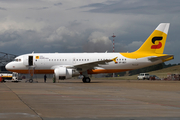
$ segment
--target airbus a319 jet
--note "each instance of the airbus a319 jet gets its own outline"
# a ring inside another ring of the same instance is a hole
[[[71,78],[75,76],[83,75],[82,81],[85,83],[89,83],[91,80],[88,76],[89,74],[110,73],[114,73],[119,72],[128,71],[145,67],[150,66],[157,64],[174,59],[174,56],[172,55],[163,54],[164,49],[169,28],[170,23],[160,23],[158,26],[147,39],[138,50],[135,51],[130,53],[106,53],[108,52],[102,53],[38,53],[26,54],[16,57],[14,61],[11,62],[6,65],[6,69],[9,71],[25,74],[29,74],[31,70],[32,72],[33,70],[33,74],[54,74],[56,80],[57,79],[67,79]],[[34,80],[30,78],[31,82]]]

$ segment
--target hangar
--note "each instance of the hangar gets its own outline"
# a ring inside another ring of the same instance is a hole
[[[7,63],[13,61],[14,59],[17,55],[7,53],[3,52],[0,52],[0,71],[6,71],[5,66]]]

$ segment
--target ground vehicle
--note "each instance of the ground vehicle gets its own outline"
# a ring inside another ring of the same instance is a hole
[[[5,80],[11,80],[13,75],[12,76],[12,72],[8,72],[4,71],[6,72],[0,72],[1,82],[5,82]]]
[[[149,74],[147,73],[140,73],[138,77],[137,78],[139,81],[140,79],[145,80],[145,79],[149,80]]]
[[[149,80],[162,80],[160,78],[155,75],[150,75],[149,78]]]
[[[17,82],[19,81],[19,74],[15,72],[14,72],[2,71],[4,72],[0,72],[1,81],[0,82],[12,81]]]

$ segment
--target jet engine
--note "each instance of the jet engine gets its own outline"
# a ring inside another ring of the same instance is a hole
[[[65,67],[59,67],[55,69],[54,72],[56,79],[58,79],[62,80],[72,78],[72,77],[80,75],[80,74],[77,70],[73,69],[68,69]]]

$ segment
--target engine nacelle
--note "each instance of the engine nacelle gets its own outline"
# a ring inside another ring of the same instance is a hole
[[[79,74],[79,72],[73,69],[68,69],[65,67],[59,67],[55,69],[54,72],[56,79],[58,79],[62,80],[71,78],[75,76],[78,76]]]

